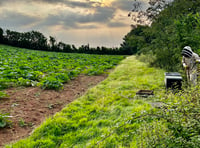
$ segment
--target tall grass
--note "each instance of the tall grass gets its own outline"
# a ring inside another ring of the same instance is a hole
[[[166,93],[166,96],[161,99],[163,106],[155,111],[147,117],[140,119],[144,121],[150,118],[154,118],[154,122],[150,123],[146,123],[138,129],[140,130],[139,134],[142,138],[138,139],[139,147],[144,147],[142,148],[148,147],[175,148],[200,148],[200,119],[199,121],[200,113],[200,86],[199,84],[196,86],[188,87],[184,87],[183,90],[176,93]]]

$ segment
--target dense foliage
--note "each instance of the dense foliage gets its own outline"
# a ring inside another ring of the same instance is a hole
[[[151,26],[138,26],[129,33],[124,37],[124,42],[121,47],[123,49],[128,48],[131,53],[146,54],[150,54],[153,60],[151,64],[171,71],[180,69],[181,62],[181,51],[184,46],[191,46],[194,52],[200,53],[200,46],[199,42],[200,36],[200,19],[199,15],[200,7],[200,1],[196,0],[174,0],[171,4],[167,5],[166,9],[159,13],[159,15],[154,18],[152,22]]]
[[[176,147],[177,148],[200,148],[200,122],[199,118],[200,102],[199,90],[200,90],[199,86],[189,88],[188,86],[181,91],[175,94],[173,93],[168,93],[161,99],[162,105],[160,108],[155,109],[139,117],[137,120],[141,121],[145,124],[139,129],[139,134],[142,137],[138,139],[138,147],[145,147],[149,146],[151,147],[172,148]],[[151,123],[147,121],[152,120],[156,121],[156,123]],[[165,124],[165,128],[160,128]]]
[[[82,73],[89,75],[96,75],[104,73],[106,69],[109,69],[118,64],[118,62],[124,58],[124,56],[99,55],[77,54],[64,53],[48,52],[36,51],[5,46],[0,45],[0,50],[0,90],[13,86],[40,86],[47,89],[58,89],[62,88],[63,84],[73,78]],[[2,92],[0,95],[4,95]]]

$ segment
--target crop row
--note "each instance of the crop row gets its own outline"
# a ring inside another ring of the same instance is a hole
[[[92,75],[96,75],[104,73],[106,69],[111,69],[121,61],[125,56],[102,55],[98,55],[78,54],[49,52],[29,50],[7,46],[0,45],[0,90],[15,86],[40,86],[45,89],[58,89],[62,88],[63,84],[77,76],[82,73],[83,74]]]

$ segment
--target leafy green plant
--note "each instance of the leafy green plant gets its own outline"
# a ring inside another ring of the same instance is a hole
[[[8,97],[8,96],[5,92],[1,91],[0,92],[0,98]]]
[[[0,128],[3,128],[7,126],[11,125],[11,122],[9,114],[6,114],[0,113]]]
[[[28,125],[24,120],[24,119],[21,118],[18,122],[18,123],[20,127],[24,127]]]
[[[23,86],[31,86],[31,80],[25,79],[21,77],[22,78],[18,78],[18,85]]]
[[[12,81],[6,78],[1,78],[0,81],[0,90],[2,90],[7,88],[12,84],[10,84]]]
[[[61,82],[57,79],[53,77],[47,77],[47,79],[46,77],[44,81],[42,81],[41,86],[43,89],[54,89],[58,90],[63,88],[63,86],[62,82]]]
[[[67,82],[71,79],[67,76],[69,75],[65,73],[56,73],[51,76],[53,76],[57,79],[61,81],[62,82]]]

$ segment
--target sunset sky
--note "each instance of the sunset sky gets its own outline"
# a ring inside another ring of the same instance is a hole
[[[129,11],[132,9],[132,5],[134,0],[0,0],[0,27],[4,29],[8,29],[20,32],[24,32],[33,30],[38,31],[42,33],[47,37],[51,36],[55,37],[57,41],[62,41],[68,44],[73,44],[77,46],[84,45],[89,43],[93,47],[99,46],[114,47],[118,47],[122,43],[122,39],[130,30],[131,20],[128,16]],[[147,6],[147,0],[141,0],[143,6]]]

